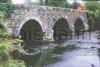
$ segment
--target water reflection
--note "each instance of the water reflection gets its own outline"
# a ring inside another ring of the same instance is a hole
[[[22,56],[22,58],[26,63],[27,67],[100,67],[100,43],[99,36],[100,32],[99,34],[97,30],[96,32],[91,32],[91,39],[90,36],[88,36],[89,33],[87,32],[83,35],[85,36],[83,40],[82,35],[81,37],[80,35],[78,40],[76,35],[76,37],[72,37],[74,38],[71,40],[70,39],[62,43],[61,42],[59,43],[44,43],[44,45],[40,47],[35,48],[36,52],[35,50],[32,54],[28,55],[26,56]],[[35,54],[33,54],[33,53],[37,53]]]
[[[98,36],[97,37],[97,32],[92,32],[91,35],[92,36],[90,39],[86,32],[84,35],[85,35],[85,39],[82,39],[80,35],[79,37],[81,38],[77,39],[73,39],[73,40],[78,42],[78,45],[82,45],[78,47],[80,47],[80,48],[72,50],[73,51],[66,51],[62,54],[61,61],[58,62],[54,64],[50,64],[50,66],[51,67],[100,67],[99,62],[98,51],[97,47],[98,49],[99,47],[98,41],[99,42],[97,38]],[[49,65],[47,66],[48,67],[49,67]]]
[[[98,43],[100,46],[100,30],[98,33],[97,39],[98,37],[99,42]],[[99,60],[99,65],[100,63],[100,48],[98,48],[98,52]]]
[[[49,64],[56,63],[59,59],[60,61],[59,56],[46,52],[43,53],[41,53],[34,55],[26,55],[21,57],[21,59],[25,61],[27,67],[44,67],[44,66]]]
[[[99,65],[100,63],[100,48],[98,48],[98,52],[99,60]]]

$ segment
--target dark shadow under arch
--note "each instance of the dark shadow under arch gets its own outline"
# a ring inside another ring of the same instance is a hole
[[[20,31],[21,38],[24,42],[23,43],[25,44],[25,48],[32,47],[34,47],[38,45],[41,45],[41,41],[43,40],[43,32],[40,24],[38,24],[40,23],[35,20],[31,20],[33,19],[29,20],[26,22],[25,23],[22,27]]]
[[[84,33],[84,31],[85,27],[83,22],[82,19],[78,18],[75,22],[74,26],[75,28],[75,33],[76,35],[80,35],[80,34]]]
[[[94,20],[91,16],[88,20],[89,30],[90,31],[94,30],[95,21]]]
[[[54,32],[53,37],[55,41],[59,40],[63,40],[67,39],[67,36],[70,36],[72,32],[70,28],[69,27],[67,20],[63,18],[61,18],[54,24],[53,28]]]

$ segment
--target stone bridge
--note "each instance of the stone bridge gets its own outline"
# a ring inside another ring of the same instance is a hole
[[[15,36],[21,36],[22,39],[26,41],[32,42],[33,39],[42,39],[44,40],[49,39],[54,40],[52,39],[57,39],[58,34],[74,34],[76,29],[82,29],[87,30],[89,28],[88,21],[86,17],[86,14],[81,12],[79,12],[76,10],[71,9],[67,8],[54,7],[44,6],[28,5],[16,5],[16,10],[15,8],[14,14],[13,12],[11,18],[7,19],[3,25],[4,25],[4,26],[7,30],[7,31]]]

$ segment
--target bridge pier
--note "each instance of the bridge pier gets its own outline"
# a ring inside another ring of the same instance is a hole
[[[53,36],[54,31],[50,29],[47,29],[44,33],[43,40],[46,41],[54,41]]]

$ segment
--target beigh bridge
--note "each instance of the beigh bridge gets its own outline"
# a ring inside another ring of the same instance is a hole
[[[89,28],[89,25],[88,20],[86,16],[86,13],[84,12],[78,12],[77,10],[73,9],[66,8],[54,7],[46,6],[30,5],[16,5],[16,9],[15,9],[13,14],[12,12],[11,18],[9,18],[2,24],[5,28],[7,31],[8,32],[14,35],[15,36],[19,36],[17,37],[21,36],[22,39],[27,43],[27,42],[30,43],[34,41],[32,40],[38,40],[36,39],[44,40],[48,39],[49,40],[56,40],[60,34],[67,34],[67,35],[71,34],[73,35],[77,29],[86,30],[90,29]]]

